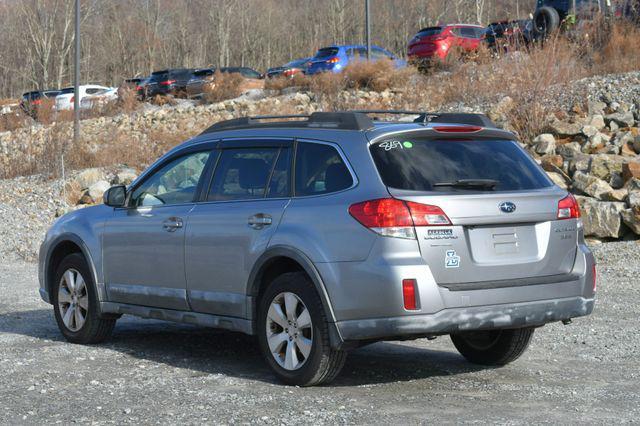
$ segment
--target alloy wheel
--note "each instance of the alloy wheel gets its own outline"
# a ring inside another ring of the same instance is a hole
[[[290,371],[299,369],[308,359],[311,353],[313,338],[312,322],[309,310],[298,296],[291,292],[284,292],[277,295],[272,301],[267,312],[266,331],[268,345],[271,353],[278,364],[283,368]]]
[[[61,277],[58,289],[58,307],[60,315],[64,324],[67,329],[73,332],[79,331],[85,323],[88,314],[89,304],[89,300],[86,283],[81,274],[76,269],[67,269]]]

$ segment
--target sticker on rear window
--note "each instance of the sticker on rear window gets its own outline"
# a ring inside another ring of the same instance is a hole
[[[459,268],[460,264],[460,256],[457,255],[455,250],[448,250],[446,251],[445,262],[445,267],[448,268]]]
[[[409,149],[413,148],[413,143],[409,141],[405,141],[393,140],[391,141],[386,141],[379,144],[378,147],[383,149],[386,151],[390,151],[396,149]]]
[[[388,151],[399,148],[403,150],[403,146],[400,141],[394,140],[392,141],[386,141],[379,144],[379,147],[385,149],[383,150]]]

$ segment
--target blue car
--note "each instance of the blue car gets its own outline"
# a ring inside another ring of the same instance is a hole
[[[367,49],[365,45],[345,45],[341,46],[335,45],[319,49],[315,56],[310,60],[310,64],[305,74],[311,75],[328,71],[339,73],[348,65],[359,60],[366,60],[367,56]],[[375,61],[385,58],[392,60],[398,69],[406,66],[406,61],[399,59],[389,51],[377,46],[371,46],[371,60]]]

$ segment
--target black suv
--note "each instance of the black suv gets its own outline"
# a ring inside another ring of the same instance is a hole
[[[153,97],[157,95],[165,95],[184,96],[186,92],[187,84],[193,75],[194,69],[186,69],[169,69],[158,71],[152,73],[149,80],[145,86],[145,97]]]

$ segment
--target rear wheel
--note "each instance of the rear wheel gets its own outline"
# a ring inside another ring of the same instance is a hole
[[[329,333],[327,319],[320,299],[311,280],[305,273],[284,273],[272,282],[261,297],[258,315],[258,333],[260,348],[265,359],[280,380],[288,384],[302,386],[311,386],[329,382],[337,376],[342,368],[346,359],[346,352],[332,349],[329,343]]]
[[[86,261],[82,255],[76,253],[65,257],[57,268],[52,296],[54,309],[54,314],[60,330],[66,339],[73,343],[88,344],[101,342],[109,337],[115,325],[116,320],[103,318],[99,316],[98,299],[94,283]]]
[[[519,358],[526,350],[530,342],[534,332],[534,328],[522,328],[520,329],[512,329],[480,331],[464,332],[456,334],[451,334],[451,338],[456,349],[470,362],[481,365],[498,366],[505,365]]]

